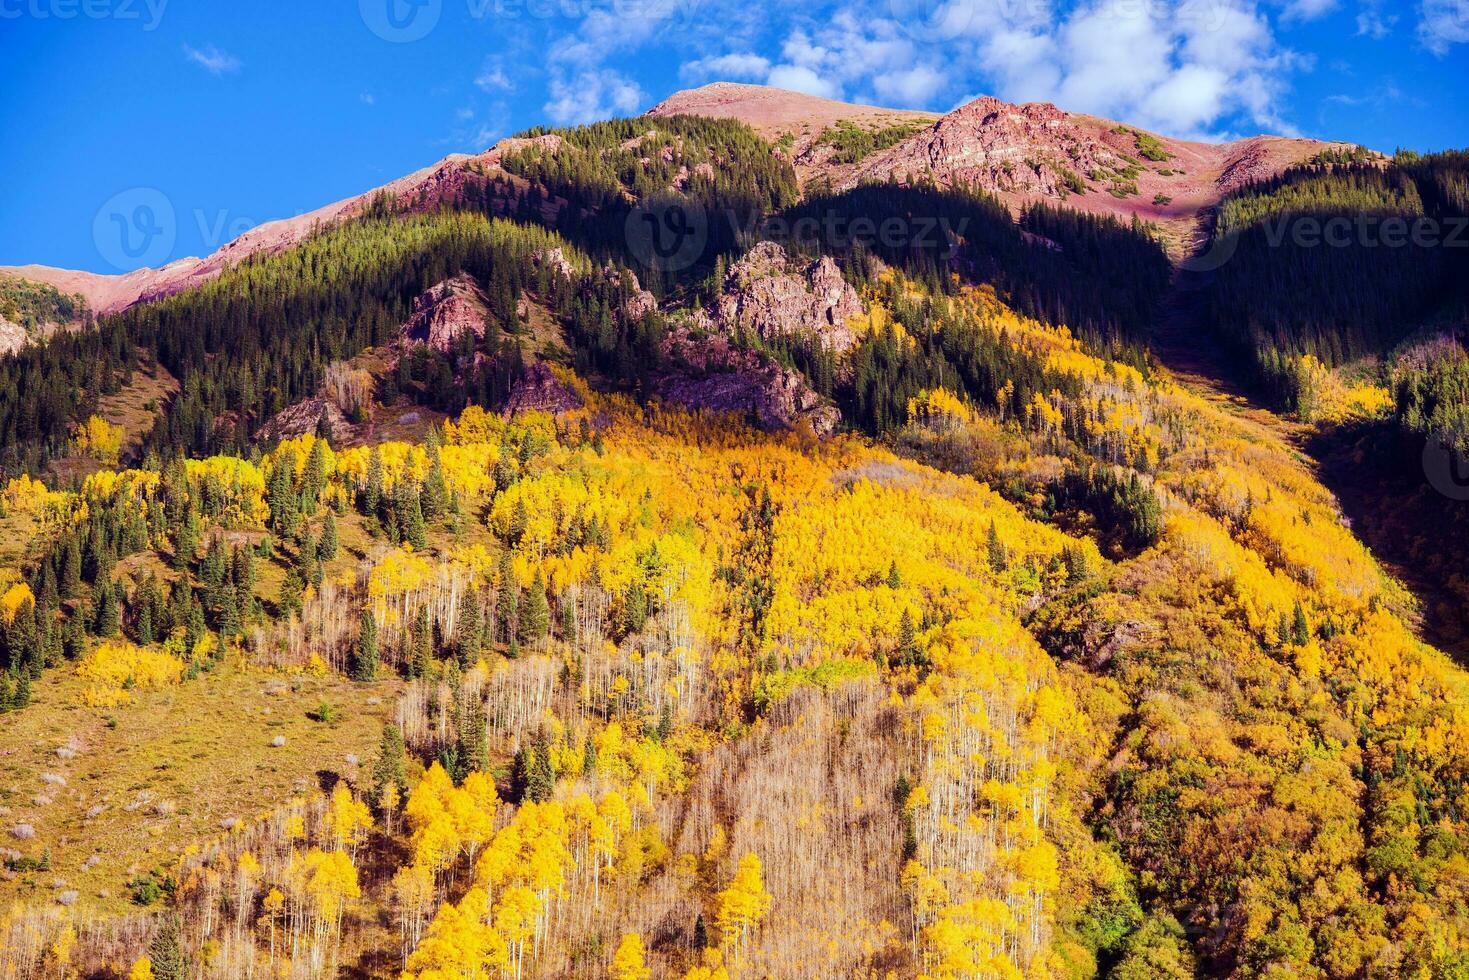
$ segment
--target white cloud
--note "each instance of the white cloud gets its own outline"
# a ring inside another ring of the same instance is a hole
[[[553,75],[550,84],[550,97],[543,108],[555,123],[565,125],[586,123],[612,117],[629,115],[638,111],[645,99],[644,93],[636,83],[617,72],[609,69],[590,69],[570,75]]]
[[[183,49],[186,59],[216,76],[237,71],[241,66],[240,60],[211,44],[201,49],[196,49],[185,42]]]
[[[1240,113],[1259,126],[1286,132],[1293,130],[1277,109],[1289,72],[1308,68],[1308,62],[1277,45],[1268,22],[1250,0],[1217,0],[1206,5],[1194,1],[1140,3],[1089,0],[1053,23],[1034,22],[992,32],[977,47],[979,64],[996,83],[999,96],[1014,101],[1051,101],[1066,109],[1115,118],[1178,136],[1212,136],[1221,120]]]
[[[838,98],[841,93],[836,83],[822,77],[808,66],[783,64],[773,67],[766,81],[768,85],[825,98]]]
[[[502,66],[497,63],[487,62],[475,79],[475,85],[486,92],[509,92],[514,90],[514,84]]]
[[[919,64],[909,69],[890,72],[876,76],[873,80],[874,89],[878,97],[886,104],[892,104],[900,108],[923,107],[929,104],[933,97],[947,85],[947,76],[928,64]]]
[[[707,57],[684,63],[679,70],[680,78],[691,81],[722,80],[762,80],[769,74],[771,64],[768,58],[752,53],[731,53],[723,55]]]
[[[360,101],[365,105],[372,106],[376,104],[376,98],[371,92],[362,92],[359,97]]]
[[[1432,52],[1440,57],[1447,54],[1451,45],[1469,42],[1469,0],[1422,0],[1419,10],[1420,16],[1418,30],[1420,41]]]
[[[1398,19],[1396,15],[1384,14],[1374,5],[1365,7],[1358,15],[1356,20],[1358,36],[1366,36],[1376,40],[1381,40],[1390,34]]]
[[[1337,7],[1339,0],[1287,0],[1282,16],[1283,20],[1287,22],[1307,22],[1315,20],[1329,13]]]

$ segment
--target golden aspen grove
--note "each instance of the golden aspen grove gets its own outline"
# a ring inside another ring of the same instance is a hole
[[[674,113],[530,135],[439,173],[449,198],[384,192],[291,244],[0,359],[5,484],[0,491],[0,978],[524,980],[1041,980],[1469,978],[1469,672],[1426,634],[1422,597],[1366,545],[1310,449],[1356,425],[1390,426],[1396,398],[1385,380],[1288,346],[1271,349],[1309,393],[1310,411],[1271,409],[1172,365],[1165,320],[1182,316],[1160,228],[1043,204],[1016,212],[982,187],[817,183],[783,150],[740,121]],[[707,260],[688,271],[638,265],[621,236],[636,203],[667,193],[734,213],[964,216],[955,253],[709,235]],[[805,137],[831,167],[848,167],[928,129],[916,121]],[[43,366],[44,352],[93,356],[97,391]],[[1152,173],[1170,158],[1157,138],[1121,126],[1106,133],[1147,157]],[[17,384],[47,391],[41,415],[13,403]],[[148,425],[120,421],[146,402]]]

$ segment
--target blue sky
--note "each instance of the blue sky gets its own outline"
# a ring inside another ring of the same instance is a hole
[[[527,125],[571,123],[643,110],[671,91],[717,79],[763,82],[856,101],[945,110],[979,94],[1051,101],[1177,135],[1221,138],[1267,131],[1358,141],[1378,149],[1469,147],[1469,0],[855,0],[799,5],[737,0],[310,0],[233,3],[192,0],[0,0],[0,265],[34,262],[107,273],[211,251],[255,223],[302,212],[387,181],[454,152],[474,152]],[[103,232],[108,209],[144,200],[172,233],[146,254],[121,253]]]

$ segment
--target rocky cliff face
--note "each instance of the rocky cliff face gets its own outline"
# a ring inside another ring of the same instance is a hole
[[[483,338],[489,314],[487,300],[475,280],[467,274],[460,274],[429,289],[415,299],[412,314],[402,330],[406,343],[424,344],[442,353],[447,353],[455,341],[465,333],[471,333],[477,338]]]
[[[712,314],[706,314],[709,329],[730,335],[745,331],[766,340],[785,338],[811,338],[838,355],[848,352],[859,340],[848,321],[864,312],[856,291],[844,280],[835,262],[826,255],[810,263],[793,258],[777,242],[760,242],[728,270],[722,293]]]
[[[1083,172],[1120,163],[1117,153],[1100,141],[1091,138],[1063,112],[1049,103],[1013,105],[992,97],[982,97],[952,112],[921,133],[900,144],[870,156],[841,182],[847,188],[869,180],[896,180],[904,182],[932,178],[948,184],[963,183],[993,191],[1058,196],[1064,186],[1064,170]]]
[[[540,411],[556,414],[573,411],[582,407],[584,403],[580,395],[559,379],[548,365],[543,362],[535,362],[527,366],[521,377],[514,385],[504,408],[505,414],[512,416],[530,411]]]
[[[765,430],[808,428],[823,437],[835,431],[841,420],[839,409],[812,389],[804,376],[755,351],[736,346],[724,335],[707,336],[691,319],[675,325],[665,343],[665,353],[672,367],[656,380],[658,394],[667,401],[691,409],[740,414]]]

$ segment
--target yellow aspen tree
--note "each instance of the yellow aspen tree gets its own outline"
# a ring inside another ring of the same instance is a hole
[[[145,956],[137,959],[132,965],[129,971],[127,980],[154,980],[155,975],[153,970],[151,960]]]
[[[752,931],[757,928],[771,908],[772,898],[764,886],[762,875],[763,868],[758,856],[748,851],[740,860],[730,884],[717,895],[716,925],[721,931],[724,944],[738,949],[742,947]]]
[[[651,970],[646,966],[644,944],[639,933],[631,932],[623,935],[613,957],[611,968],[613,980],[650,980]]]

